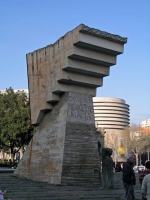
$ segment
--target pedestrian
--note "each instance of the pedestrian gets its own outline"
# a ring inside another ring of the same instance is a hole
[[[146,175],[150,173],[150,169],[147,169],[146,167],[146,163],[149,162],[150,162],[150,161],[145,161],[145,170],[139,171],[137,172],[140,174],[139,177],[139,181],[142,186],[142,184],[143,180]]]
[[[149,200],[150,200],[150,168],[150,161],[147,161],[145,164],[145,166],[147,170],[144,170],[148,172],[149,172],[149,173],[146,174],[146,172],[144,178],[142,182],[142,189],[141,187],[142,193],[142,198],[146,200],[146,199]]]
[[[150,169],[147,169],[146,166],[146,162],[148,162],[148,160],[146,160],[145,163],[145,170],[140,171],[137,173],[141,174],[139,176],[139,181],[141,185],[142,185],[142,184],[144,177],[148,174],[150,174]],[[142,200],[146,200],[148,199],[144,197],[142,193]],[[149,160],[149,162],[150,162],[150,161]]]
[[[6,189],[3,193],[0,189],[0,199],[4,199],[3,196],[6,192],[7,191]]]
[[[135,200],[134,193],[134,186],[136,183],[135,172],[134,174],[133,166],[136,160],[136,156],[133,154],[129,154],[127,161],[124,163],[123,168],[123,183],[126,193],[125,200]]]
[[[121,163],[121,172],[123,169],[123,163]]]
[[[118,172],[121,172],[122,170],[120,163],[119,162],[116,166],[116,170],[114,171]]]

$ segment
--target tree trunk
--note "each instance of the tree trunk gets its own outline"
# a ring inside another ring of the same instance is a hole
[[[14,155],[15,154],[11,153],[11,161],[14,162]]]
[[[13,148],[11,148],[11,158],[12,164],[14,161],[14,157]]]
[[[135,154],[136,158],[136,166],[138,166],[138,154]]]
[[[4,163],[4,156],[5,152],[3,148],[2,151],[2,159]]]
[[[149,159],[149,151],[147,151],[148,161]]]
[[[140,166],[141,164],[141,154],[139,154]]]

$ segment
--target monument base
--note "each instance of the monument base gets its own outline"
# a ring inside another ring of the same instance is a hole
[[[19,163],[17,168],[14,173],[15,175],[21,177],[25,177],[37,181],[47,182],[53,184],[77,184],[88,183],[99,184],[101,183],[100,170],[100,161],[99,156],[98,141],[100,141],[100,133],[96,131],[95,124],[93,106],[92,96],[91,95],[72,92],[68,92],[63,94],[58,103],[54,106],[52,111],[47,113],[44,117],[37,130],[30,142],[25,153]]]

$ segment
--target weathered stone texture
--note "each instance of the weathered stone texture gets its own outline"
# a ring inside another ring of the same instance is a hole
[[[62,101],[59,102],[52,111],[52,112],[46,114],[41,123],[37,131],[33,137],[21,161],[20,162],[18,167],[15,172],[18,176],[21,176],[33,179],[34,180],[39,180],[57,184],[61,182],[61,177],[63,157],[63,153],[65,136],[66,123],[67,107],[67,102],[66,95],[62,96]],[[24,165],[23,164],[23,163],[27,163],[28,164]]]
[[[85,123],[83,124],[79,122],[73,122],[75,123],[71,123],[67,124],[66,131],[66,137],[64,153],[63,166],[62,178],[62,182],[76,182],[85,183],[87,182],[100,183],[100,161],[98,153],[98,136],[94,126],[92,127],[89,125]]]
[[[57,104],[52,111],[46,114],[41,123],[37,131],[31,141],[26,151],[15,172],[16,175],[20,176],[24,176],[31,179],[45,181],[51,183],[57,184],[64,183],[62,184],[79,182],[82,183],[91,182],[96,183],[100,183],[100,161],[98,151],[98,142],[100,134],[95,131],[94,113],[92,103],[92,96],[73,92],[62,94],[61,101],[57,103]]]
[[[91,182],[96,183],[100,183],[100,161],[98,151],[98,145],[99,133],[97,133],[95,127],[94,114],[92,100],[92,96],[88,95],[70,92],[69,95],[68,113],[66,127],[66,132],[64,148],[64,154],[62,176],[62,183],[66,183],[68,182],[72,183],[76,182],[83,183]]]
[[[117,55],[123,53],[123,49],[124,45],[127,41],[127,39],[95,29],[87,27],[83,24],[81,24],[62,37],[57,41],[55,43],[27,54],[27,60],[29,89],[31,106],[31,118],[32,124],[39,124],[43,117],[45,112],[53,108],[53,103],[59,101],[61,93],[71,91],[83,93],[87,94],[96,95],[96,88],[103,85],[103,77],[108,76],[110,67],[111,66],[116,64],[116,59]]]

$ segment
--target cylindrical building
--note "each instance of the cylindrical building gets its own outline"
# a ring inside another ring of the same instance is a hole
[[[102,128],[105,133],[104,146],[108,147],[113,149],[113,158],[115,162],[123,162],[126,160],[128,152],[127,145],[127,141],[125,137],[124,136],[124,129],[129,126],[129,106],[130,105],[126,104],[125,100],[118,98],[98,97],[94,97],[93,100],[94,111],[96,128],[101,130]]]
[[[94,96],[93,101],[94,108],[95,120],[96,124],[98,128],[111,129],[123,129],[127,126],[129,126],[129,105],[125,103],[125,100],[117,98],[96,97],[95,97]]]

